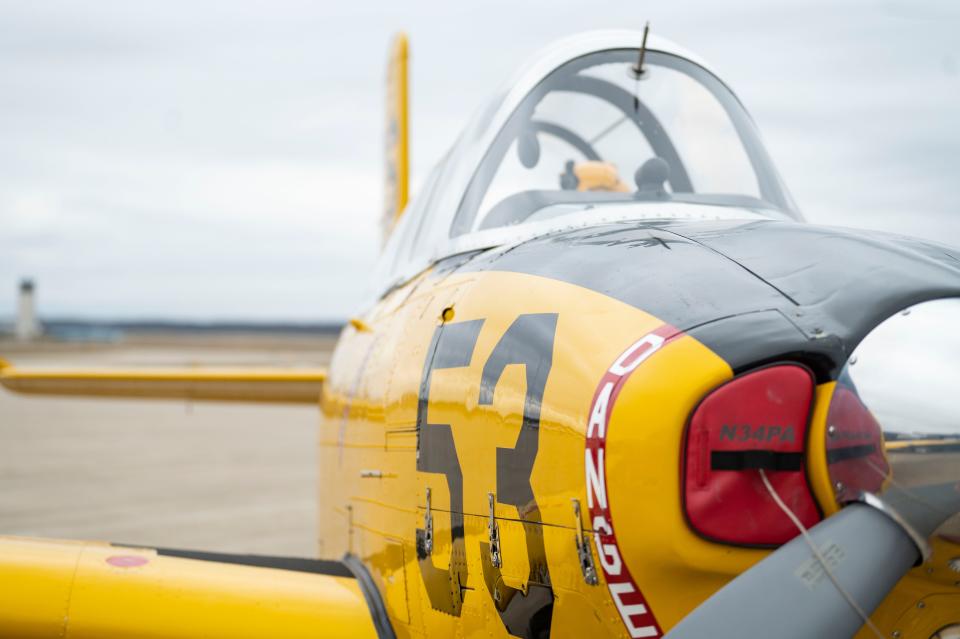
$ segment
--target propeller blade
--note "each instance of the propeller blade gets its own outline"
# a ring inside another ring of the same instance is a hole
[[[797,639],[813,637],[824,639],[846,639],[853,636],[865,622],[860,615],[833,583],[803,536],[798,536],[725,586],[686,617],[666,635],[667,639],[695,639],[705,637],[716,639],[737,639],[775,635],[782,639]],[[837,581],[866,614],[870,614],[903,576],[919,560],[920,551],[908,533],[889,516],[872,506],[854,503],[810,529],[809,534]],[[932,532],[929,520],[920,532],[926,536]]]

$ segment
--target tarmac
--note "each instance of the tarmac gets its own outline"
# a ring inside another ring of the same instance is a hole
[[[19,396],[0,389],[0,534],[107,541],[156,547],[309,557],[316,555],[316,517],[318,408],[307,406],[152,400]],[[43,343],[27,345],[0,342],[0,356],[20,366],[75,366],[79,367],[209,365],[322,365],[328,363],[332,338],[248,339],[234,337],[218,341],[173,338],[121,344],[81,345]]]

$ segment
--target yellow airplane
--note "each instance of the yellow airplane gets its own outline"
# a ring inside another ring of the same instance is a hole
[[[742,104],[714,71],[696,56],[646,32],[614,31],[581,34],[546,48],[478,113],[408,206],[408,41],[398,36],[391,53],[388,77],[387,196],[383,223],[386,239],[365,309],[344,328],[328,370],[21,370],[5,363],[0,382],[14,392],[317,403],[320,407],[319,559],[293,559],[10,537],[0,539],[0,637],[672,637],[960,637],[960,251],[933,242],[806,224],[788,194]]]

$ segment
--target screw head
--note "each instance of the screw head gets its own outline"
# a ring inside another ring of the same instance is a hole
[[[843,492],[845,488],[845,486],[842,481],[837,481],[834,486],[835,490],[835,492],[839,494]]]
[[[837,427],[833,425],[829,425],[827,429],[827,433],[828,437],[832,438],[836,437],[838,431]]]

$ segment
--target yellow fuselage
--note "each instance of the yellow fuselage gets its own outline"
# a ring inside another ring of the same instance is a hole
[[[555,636],[629,636],[622,607],[631,602],[609,589],[607,570],[596,585],[587,584],[578,561],[577,528],[582,524],[596,558],[608,568],[622,558],[652,617],[635,614],[634,636],[656,636],[642,624],[653,620],[665,632],[720,587],[769,553],[765,550],[733,547],[704,540],[691,531],[682,512],[679,468],[684,426],[694,406],[707,392],[734,376],[729,364],[700,342],[638,308],[586,288],[540,276],[513,272],[426,273],[386,295],[364,319],[366,331],[347,327],[336,350],[322,400],[323,418],[320,441],[320,553],[327,558],[353,554],[367,564],[398,636],[523,636],[518,624],[537,624],[536,611],[552,593],[552,630]],[[599,556],[593,547],[588,477],[585,473],[585,441],[599,381],[631,344],[657,330],[674,336],[627,377],[610,411],[602,479],[619,546]],[[876,616],[892,628],[904,611],[945,588],[954,594],[939,604],[948,608],[960,600],[946,570],[906,579]],[[812,448],[808,461],[811,482],[826,514],[835,511],[822,449]],[[825,412],[834,384],[819,385],[810,441],[822,441]],[[500,567],[490,560],[490,494],[500,543]],[[429,554],[422,548],[429,490],[433,548]],[[526,467],[533,499],[517,500]],[[548,357],[533,358],[529,353],[553,345]],[[575,513],[575,502],[583,507],[580,521]],[[528,598],[525,606],[506,599]],[[950,552],[940,540],[938,553]]]

